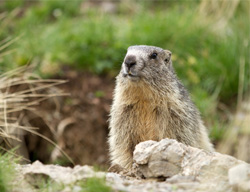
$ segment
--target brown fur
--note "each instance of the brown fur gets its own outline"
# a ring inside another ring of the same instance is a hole
[[[160,48],[151,46],[133,46],[129,48],[120,73],[117,77],[115,92],[110,117],[110,130],[109,137],[110,153],[112,164],[118,164],[123,167],[127,168],[131,168],[132,162],[132,157],[135,146],[140,142],[148,140],[153,140],[158,141],[164,138],[168,138],[175,139],[185,144],[211,151],[213,151],[213,147],[209,140],[205,127],[198,111],[190,99],[188,93],[180,82],[176,76],[170,59],[171,53]],[[132,55],[136,57],[136,64],[129,71],[125,66],[126,58]],[[158,53],[157,58],[153,59],[149,56],[154,52]],[[129,77],[128,73],[135,76]]]

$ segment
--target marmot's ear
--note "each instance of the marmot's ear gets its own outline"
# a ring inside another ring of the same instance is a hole
[[[170,53],[172,52],[168,50],[164,50],[166,54],[166,57],[164,61],[167,63],[170,61],[172,53]]]

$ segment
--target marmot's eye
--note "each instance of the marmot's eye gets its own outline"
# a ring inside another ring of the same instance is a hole
[[[156,59],[157,57],[157,53],[153,53],[150,55],[150,59]]]

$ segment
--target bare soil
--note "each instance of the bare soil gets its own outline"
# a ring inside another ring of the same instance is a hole
[[[68,82],[55,88],[50,90],[52,92],[58,92],[60,90],[70,94],[69,96],[60,97],[56,97],[43,102],[32,112],[26,112],[27,120],[22,122],[27,125],[28,124],[32,126],[39,127],[39,132],[54,141],[74,162],[74,164],[85,165],[83,164],[94,165],[104,167],[108,167],[108,147],[107,143],[108,129],[108,116],[112,100],[112,96],[115,82],[114,78],[106,76],[99,76],[86,72],[80,72],[66,68],[64,71],[64,75],[56,78],[67,79]],[[47,140],[30,133],[25,136],[25,140],[28,150],[30,161],[40,160],[44,163],[56,163],[64,165],[74,165],[51,144]]]

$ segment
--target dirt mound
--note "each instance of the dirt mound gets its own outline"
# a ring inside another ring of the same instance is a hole
[[[76,164],[85,164],[103,166],[108,165],[108,147],[107,143],[108,127],[108,116],[112,100],[112,96],[114,85],[114,78],[94,75],[86,72],[79,72],[66,68],[63,77],[55,77],[62,79],[67,79],[68,83],[61,85],[57,88],[51,89],[51,92],[57,92],[58,88],[71,95],[70,96],[62,97],[57,97],[43,102],[32,112],[26,112],[26,119],[23,119],[22,123],[37,127],[39,127],[39,132],[52,140],[62,148],[74,162]],[[25,139],[30,157],[29,157],[32,161],[39,160],[45,163],[58,163],[64,165],[71,165],[70,161],[64,156],[51,144],[47,141],[36,135],[26,134]]]

